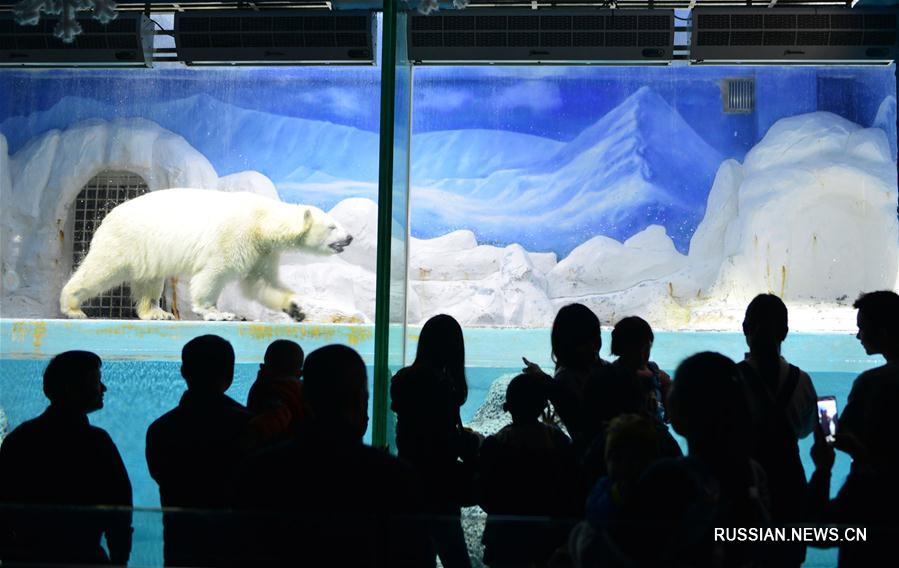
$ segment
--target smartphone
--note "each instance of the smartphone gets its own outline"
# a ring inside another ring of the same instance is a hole
[[[822,429],[828,442],[833,442],[838,420],[838,411],[837,402],[835,396],[824,396],[817,399],[818,419]]]

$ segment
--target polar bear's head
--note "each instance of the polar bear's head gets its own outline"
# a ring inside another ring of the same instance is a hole
[[[320,254],[330,254],[341,253],[352,242],[353,238],[335,219],[320,209],[309,206],[304,211],[304,226],[305,230],[302,238],[304,247]]]

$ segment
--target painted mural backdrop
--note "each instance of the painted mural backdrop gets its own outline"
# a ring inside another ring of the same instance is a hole
[[[846,306],[862,290],[897,287],[896,101],[893,69],[868,67],[469,68],[417,68],[414,81],[409,319],[413,322],[447,311],[470,325],[548,326],[560,306],[577,300],[589,304],[605,322],[639,312],[657,326],[675,328],[729,326],[743,303],[757,292],[774,291],[806,311],[810,325],[841,327]],[[379,68],[289,69],[192,69],[162,66],[151,70],[4,71],[0,76],[0,179],[3,188],[2,307],[4,317],[59,317],[57,297],[73,266],[64,236],[71,204],[85,180],[104,170],[126,169],[145,176],[151,190],[175,187],[254,192],[279,200],[322,207],[355,235],[345,253],[329,258],[290,253],[282,258],[281,278],[292,290],[315,301],[325,322],[333,312],[360,322],[373,320],[379,100]],[[726,114],[722,99],[724,81],[737,77],[755,80],[756,104],[750,113]],[[279,320],[288,317],[248,300],[233,286],[223,293],[219,306],[251,319]]]

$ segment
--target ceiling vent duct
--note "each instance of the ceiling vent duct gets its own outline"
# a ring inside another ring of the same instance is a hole
[[[413,13],[408,19],[408,52],[411,62],[423,64],[500,64],[632,63],[667,64],[672,58],[674,35],[674,12],[670,10],[492,10],[470,9],[465,11],[432,13],[428,15]]]
[[[374,27],[375,23],[371,11],[328,11],[266,10],[257,12],[247,11],[189,11],[175,13],[174,28],[178,58],[190,65],[219,65],[228,64],[251,65],[375,65]]]
[[[154,31],[152,22],[140,12],[120,12],[117,18],[105,25],[91,18],[89,14],[77,18],[83,32],[70,44],[65,44],[52,33],[59,19],[51,16],[42,16],[36,25],[18,25],[11,12],[0,13],[0,66],[7,67],[145,67],[151,66]]]
[[[692,14],[693,22],[690,57],[696,63],[786,63],[840,62],[851,63],[882,63],[894,60],[897,52],[897,12],[892,10],[829,8],[786,8],[776,7],[772,9],[732,9],[696,8]]]

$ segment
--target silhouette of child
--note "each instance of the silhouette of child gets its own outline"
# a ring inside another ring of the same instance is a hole
[[[623,414],[613,419],[609,424],[606,435],[605,456],[607,475],[599,479],[588,499],[587,506],[587,520],[598,527],[617,520],[621,511],[627,506],[632,490],[640,476],[656,461],[661,457],[658,434],[655,426],[651,420],[637,414]]]
[[[619,358],[612,364],[634,378],[639,385],[644,397],[649,414],[654,415],[662,422],[667,422],[665,402],[671,383],[670,377],[654,362],[650,360],[651,349],[654,342],[654,335],[650,325],[643,318],[632,316],[623,319],[616,324],[612,332],[611,352]]]
[[[486,439],[480,452],[480,471],[483,495],[479,503],[488,514],[483,540],[485,547],[484,561],[489,565],[544,565],[556,548],[564,543],[569,526],[557,520],[550,523],[504,519],[498,516],[538,516],[562,519],[572,516],[577,512],[574,496],[576,469],[571,442],[558,426],[541,422],[539,418],[547,404],[546,382],[542,376],[532,373],[517,375],[508,385],[504,407],[512,416],[512,423]]]
[[[588,408],[585,399],[591,376],[610,364],[599,356],[602,344],[600,320],[588,307],[576,303],[563,306],[555,317],[551,333],[552,358],[555,364],[555,371],[552,377],[542,371],[540,367],[524,358],[525,367],[522,372],[543,376],[548,394],[554,412],[549,418],[554,422],[557,417],[572,438],[577,454],[581,456],[595,434],[591,429],[593,409]]]
[[[258,442],[262,443],[275,441],[287,436],[300,423],[307,418],[309,413],[303,397],[302,384],[300,380],[304,359],[304,352],[297,343],[287,340],[276,340],[269,345],[265,353],[264,362],[260,365],[256,380],[248,393],[247,408],[254,416],[250,423],[251,430],[256,434]]]

